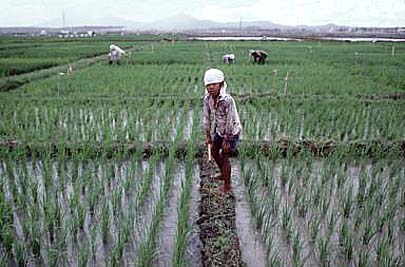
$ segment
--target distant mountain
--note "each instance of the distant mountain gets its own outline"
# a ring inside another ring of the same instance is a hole
[[[276,24],[270,21],[245,21],[221,23],[209,20],[200,20],[182,13],[177,15],[152,22],[140,22],[118,17],[98,18],[83,16],[79,14],[75,16],[69,16],[69,21],[66,21],[66,27],[75,26],[73,27],[84,26],[99,26],[103,27],[107,26],[118,27],[123,27],[119,30],[136,31],[150,31],[173,32],[191,32],[196,31],[208,33],[217,32],[238,32],[242,34],[250,33],[258,35],[261,34],[265,35],[269,31],[273,34],[283,32],[303,34],[304,35],[310,32],[314,34],[332,34],[346,32],[353,33],[354,31],[366,33],[373,31],[362,29],[353,29],[350,27],[333,24],[310,26],[305,25],[291,26]],[[39,25],[35,25],[35,27],[62,27],[62,23],[60,19],[55,19],[46,22]],[[392,31],[393,35],[399,29],[393,29]]]
[[[244,28],[252,27],[269,29],[274,28],[283,28],[287,26],[275,24],[269,21],[264,21],[242,22],[242,24],[239,22],[229,22],[225,23],[217,22],[209,20],[198,20],[191,16],[183,14],[179,14],[177,15],[160,20],[150,23],[145,23],[141,25],[128,24],[128,27],[133,29],[154,30],[172,31],[175,30],[192,30],[215,29],[240,28],[241,26]]]
[[[200,29],[204,29],[218,27],[222,24],[217,22],[206,20],[199,20],[187,15],[183,14],[179,14],[177,15],[160,20],[150,23],[144,25],[145,29],[166,30],[185,30]]]
[[[275,24],[269,21],[261,21],[241,22],[230,22],[224,23],[207,20],[200,20],[188,15],[180,13],[180,14],[159,20],[152,22],[142,22],[134,21],[118,17],[111,17],[97,18],[78,16],[74,17],[70,16],[69,21],[64,22],[67,25],[62,25],[61,19],[53,19],[34,26],[35,27],[62,27],[91,25],[96,26],[122,26],[130,30],[147,30],[170,31],[199,30],[218,28],[216,29],[239,28],[241,27],[246,28],[252,27],[268,29],[277,28],[285,28],[286,26]]]

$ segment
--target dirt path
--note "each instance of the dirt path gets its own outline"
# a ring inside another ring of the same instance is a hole
[[[38,70],[31,72],[13,76],[0,78],[0,91],[8,91],[16,89],[21,86],[32,81],[46,78],[61,72],[66,72],[69,66],[71,65],[74,71],[81,68],[94,64],[101,61],[106,58],[106,53],[91,58],[87,58],[81,59],[71,63],[71,64],[66,64],[48,68],[44,69]]]
[[[206,158],[200,159],[200,191],[201,199],[199,209],[200,217],[197,222],[200,228],[200,237],[203,243],[202,256],[203,266],[246,266],[242,259],[236,227],[236,214],[235,210],[236,202],[233,193],[227,194],[222,193],[219,189],[223,186],[223,181],[217,178],[218,171],[213,162],[209,163]]]
[[[0,78],[0,91],[8,91],[16,89],[25,84],[37,80],[47,78],[62,72],[66,73],[70,65],[73,69],[73,71],[89,66],[102,61],[106,61],[108,51],[104,53],[101,53],[93,57],[87,58],[83,58],[70,63],[42,69],[18,75],[14,75],[9,77],[4,77]],[[131,46],[130,49],[127,49],[127,52],[134,50]]]

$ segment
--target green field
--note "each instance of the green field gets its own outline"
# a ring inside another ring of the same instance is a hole
[[[405,247],[405,43],[357,43],[322,41],[281,42],[259,41],[160,41],[155,36],[114,39],[110,37],[76,41],[50,39],[0,39],[0,85],[12,75],[26,73],[33,76],[43,68],[73,64],[73,75],[61,75],[59,68],[46,76],[0,92],[0,261],[0,266],[123,266],[192,266],[191,237],[196,228],[193,192],[197,186],[199,160],[204,151],[202,121],[203,73],[209,67],[218,67],[224,71],[228,84],[228,90],[235,98],[243,128],[237,157],[233,159],[233,183],[238,180],[245,191],[251,217],[264,248],[265,266],[404,266]],[[111,42],[133,49],[130,58],[124,58],[121,65],[109,65],[104,57]],[[249,49],[268,50],[269,56],[265,65],[255,65],[249,57]],[[234,65],[223,65],[221,55],[233,52],[237,57]],[[90,66],[74,65],[79,59],[102,56]],[[172,245],[160,245],[163,235]],[[166,228],[171,221],[173,234]]]

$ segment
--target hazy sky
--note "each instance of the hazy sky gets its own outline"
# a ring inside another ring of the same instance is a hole
[[[198,19],[214,20],[220,22],[241,21],[266,20],[279,24],[292,25],[304,24],[309,25],[318,25],[330,23],[352,26],[405,26],[405,0],[248,0],[198,0],[194,1],[178,0],[0,0],[0,26],[31,26],[40,25],[52,21],[53,26],[62,26],[62,15],[64,11],[66,24],[79,20],[82,21],[100,18],[118,17],[139,22],[149,22],[169,17],[181,13],[186,14]]]

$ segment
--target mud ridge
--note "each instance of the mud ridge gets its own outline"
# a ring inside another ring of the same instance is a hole
[[[257,141],[245,139],[241,140],[239,149],[243,149],[247,157],[255,156],[259,151],[267,155],[271,153],[279,157],[284,157],[289,153],[295,155],[302,151],[307,151],[318,157],[326,157],[338,151],[343,151],[352,155],[365,155],[372,157],[375,155],[385,155],[394,154],[400,157],[405,157],[405,139],[390,141],[378,140],[368,140],[366,141],[358,140],[347,142],[337,142],[333,140],[296,139],[280,136],[273,141],[257,140]],[[116,153],[128,154],[141,153],[145,159],[149,157],[157,151],[163,155],[167,155],[171,146],[175,145],[176,157],[180,158],[185,156],[187,152],[188,140],[174,144],[164,141],[158,141],[146,143],[125,142],[116,141],[108,144],[100,143],[89,144],[83,143],[54,143],[50,142],[38,143],[26,143],[16,140],[0,140],[0,154],[14,151],[18,151],[26,154],[30,156],[43,153],[49,153],[54,156],[61,152],[69,155],[76,153],[80,154],[84,153],[93,158],[103,155],[111,157]],[[202,157],[206,150],[205,144],[200,143],[195,145],[195,157]],[[237,156],[236,152],[232,157]]]
[[[236,214],[235,210],[236,202],[232,192],[225,194],[220,190],[224,183],[220,178],[220,174],[214,162],[209,162],[205,157],[199,160],[200,170],[200,192],[201,200],[199,206],[199,219],[197,220],[200,230],[200,239],[202,240],[203,246],[201,253],[202,257],[203,266],[246,266],[242,259],[236,227]]]

